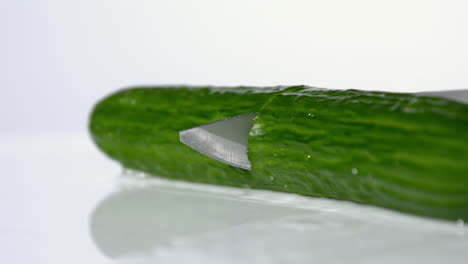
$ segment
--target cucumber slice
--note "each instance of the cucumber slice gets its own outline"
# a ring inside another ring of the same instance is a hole
[[[375,205],[415,214],[448,219],[468,219],[468,105],[440,98],[403,94],[349,90],[329,90],[297,86],[293,87],[256,88],[171,87],[135,88],[120,91],[104,99],[95,106],[90,119],[90,131],[95,142],[101,150],[124,166],[164,177],[206,183],[274,190],[314,196],[321,196]],[[236,168],[210,158],[186,146],[179,141],[179,131],[229,117],[252,112],[259,112],[249,136],[248,156],[252,167],[251,171]]]

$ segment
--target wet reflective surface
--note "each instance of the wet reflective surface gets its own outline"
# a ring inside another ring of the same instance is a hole
[[[0,233],[1,261],[7,263],[315,263],[442,263],[465,263],[468,256],[468,229],[466,223],[444,222],[410,216],[377,208],[340,201],[264,191],[221,187],[173,181],[146,176],[135,172],[121,173],[119,166],[102,156],[83,135],[50,135],[38,137],[12,136],[2,139],[0,155],[4,172],[0,195],[1,214]]]
[[[464,234],[465,230],[454,223],[438,222],[404,215],[370,207],[344,202],[263,191],[234,189],[173,182],[159,179],[135,179],[130,175],[122,182],[122,189],[110,195],[100,202],[91,217],[91,233],[96,244],[104,254],[114,259],[152,259],[159,263],[175,263],[192,259],[210,263],[239,263],[253,259],[258,263],[309,263],[313,260],[320,261],[370,263],[393,263],[404,259],[412,262],[423,261],[436,264],[448,259],[455,262],[462,260],[466,255],[465,250],[468,244]]]

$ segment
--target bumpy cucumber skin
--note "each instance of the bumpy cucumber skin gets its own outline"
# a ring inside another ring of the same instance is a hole
[[[415,214],[452,219],[468,219],[468,106],[443,99],[397,94],[351,90],[337,91],[299,87],[293,91],[288,91],[275,97],[260,113],[249,141],[249,156],[253,170],[273,179],[267,188],[309,195],[323,196],[377,205]]]
[[[286,88],[233,88],[229,89],[173,87],[169,88],[137,88],[124,90],[108,97],[96,105],[90,120],[91,135],[100,149],[127,167],[165,177],[207,183],[235,186],[243,186],[348,200],[380,206],[414,214],[449,219],[468,219],[468,115],[468,106],[443,99],[401,94],[350,90],[340,91],[311,88],[299,86]],[[252,171],[238,169],[209,158],[180,143],[178,131],[216,120],[248,112],[260,112],[249,138],[249,158],[252,164]]]
[[[179,131],[228,117],[250,112],[256,112],[260,110],[263,104],[282,88],[257,89],[242,87],[233,88],[193,87],[142,87],[122,90],[107,97],[97,104],[92,112],[89,125],[92,138],[98,147],[109,156],[118,161],[125,167],[135,169],[164,177],[206,183],[236,186],[246,186],[250,184],[260,185],[256,182],[256,178],[250,172],[227,165],[207,157],[181,143],[179,139]]]

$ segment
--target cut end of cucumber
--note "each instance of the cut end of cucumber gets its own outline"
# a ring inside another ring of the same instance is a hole
[[[209,157],[235,167],[248,170],[251,170],[251,165],[247,153],[249,133],[253,126],[254,120],[258,113],[254,112],[227,118],[185,130],[179,132],[181,142],[193,149]]]

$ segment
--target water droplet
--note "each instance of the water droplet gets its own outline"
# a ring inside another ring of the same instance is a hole
[[[308,113],[308,116],[311,117],[315,117],[315,115],[310,113]]]
[[[147,175],[143,172],[137,172],[135,176],[138,178],[142,179],[146,178]]]
[[[127,176],[130,175],[131,175],[132,171],[132,170],[127,168],[123,168],[122,173],[122,174]]]
[[[307,158],[311,158],[311,156],[309,155],[307,155]]]
[[[354,175],[358,174],[358,172],[357,168],[352,168],[351,173],[352,171],[353,176]]]
[[[265,134],[260,124],[254,124],[252,128],[249,133],[250,136],[261,136]]]
[[[457,226],[461,227],[464,226],[464,221],[462,219],[458,219],[457,222]]]

